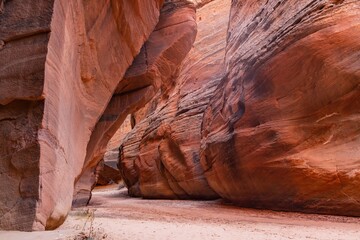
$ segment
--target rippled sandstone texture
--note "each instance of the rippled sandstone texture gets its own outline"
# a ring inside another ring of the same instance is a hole
[[[168,100],[159,97],[136,115],[136,126],[121,147],[120,166],[131,195],[152,198],[202,198],[219,196],[242,206],[280,210],[360,216],[360,103],[360,21],[359,17],[360,5],[359,1],[257,1],[253,0],[245,1],[235,0],[231,2],[230,23],[227,32],[226,61],[222,68],[220,61],[211,71],[211,53],[218,53],[222,50],[213,45],[224,41],[213,37],[222,26],[215,26],[223,14],[218,11],[222,8],[218,5],[213,12],[204,10],[220,3],[215,1],[199,9],[197,18],[199,35],[204,31],[207,38],[198,37],[192,50],[180,69],[174,90],[170,91]],[[216,16],[216,11],[220,14],[204,29],[200,26],[210,16]],[[217,91],[210,90],[218,84]],[[202,61],[193,61],[196,57]]]
[[[225,52],[226,34],[230,4],[228,1],[217,0],[197,10],[198,33],[193,47],[184,61],[175,80],[176,84],[165,99],[160,95],[146,107],[147,111],[141,122],[136,123],[134,130],[128,136],[121,147],[119,167],[129,190],[130,195],[148,198],[177,198],[186,199],[190,198],[205,199],[217,198],[218,196],[209,186],[206,180],[201,166],[199,153],[201,136],[201,126],[203,113],[218,83],[225,74],[224,58]]]
[[[201,158],[209,185],[222,197],[242,206],[308,212],[360,216],[360,29],[360,1],[265,1],[251,0],[247,1],[233,0],[232,4],[226,57],[227,77],[221,82],[204,115],[202,136],[203,140]]]
[[[85,1],[32,1],[1,1],[0,18],[0,126],[0,179],[2,186],[0,193],[0,229],[32,230],[51,229],[62,223],[71,207],[74,183],[82,171],[86,155],[86,149],[95,126],[108,104],[119,82],[157,23],[161,6],[163,1],[159,0],[139,1],[115,0],[99,1],[95,0]]]
[[[24,230],[52,229],[61,224],[70,208],[73,195],[83,192],[87,201],[94,178],[96,165],[102,158],[106,144],[128,113],[137,109],[157,94],[156,99],[147,106],[144,115],[121,149],[121,171],[133,196],[177,198],[213,198],[220,196],[243,206],[360,216],[360,144],[360,94],[359,90],[360,74],[360,36],[359,1],[341,0],[268,1],[262,0],[232,1],[229,28],[227,32],[227,1],[192,0],[199,8],[197,19],[200,31],[193,49],[178,71],[178,67],[193,43],[195,33],[194,8],[184,1],[166,1],[169,5],[163,11],[163,17],[149,41],[145,43],[158,21],[162,0],[50,1],[0,1],[0,180],[2,188],[0,192],[0,228]],[[227,45],[225,54],[225,40],[227,34]],[[137,54],[132,67],[128,69]]]
[[[150,36],[143,46],[141,51],[125,74],[125,76],[118,85],[110,102],[96,126],[92,134],[88,147],[85,166],[82,171],[81,177],[75,185],[75,191],[80,190],[80,194],[76,194],[74,198],[74,205],[82,205],[87,203],[91,195],[91,191],[95,183],[95,178],[96,166],[103,157],[106,150],[106,146],[110,139],[121,125],[128,114],[134,112],[143,106],[154,97],[159,90],[164,97],[173,84],[173,77],[182,61],[190,50],[195,39],[196,33],[195,9],[193,4],[189,2],[181,0],[169,0],[165,2],[160,14],[159,22]]]

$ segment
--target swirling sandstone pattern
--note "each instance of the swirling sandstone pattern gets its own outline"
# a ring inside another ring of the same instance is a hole
[[[121,125],[128,114],[134,112],[143,106],[154,97],[159,88],[164,95],[173,84],[173,76],[184,58],[190,50],[195,39],[196,33],[195,8],[192,4],[182,0],[169,0],[165,2],[161,12],[159,22],[131,66],[126,72],[125,76],[116,88],[115,93],[96,126],[92,134],[87,150],[86,162],[82,171],[82,175],[76,184],[76,191],[80,191],[80,196],[75,195],[75,202],[79,197],[80,203],[85,204],[89,199],[92,188],[95,184],[94,177],[96,166],[103,157],[106,150],[106,146],[110,139]]]
[[[1,190],[0,219],[0,229],[32,230],[51,229],[61,224],[70,209],[75,181],[82,170],[86,155],[87,146],[94,128],[109,102],[119,82],[157,23],[163,0],[133,1],[123,0],[91,1],[26,1],[1,1],[0,18],[0,59],[2,64],[0,68],[0,134],[1,141],[0,156],[0,180],[7,185]]]
[[[201,136],[201,125],[203,113],[219,81],[226,74],[224,65],[226,34],[230,4],[226,1],[217,0],[197,10],[198,32],[194,46],[184,61],[178,75],[174,89],[169,93],[169,97],[155,100],[156,109],[151,109],[152,103],[149,108],[150,114],[142,121],[137,124],[132,132],[127,138],[121,148],[121,158],[119,166],[129,190],[130,195],[151,198],[190,198],[207,199],[219,197],[216,193],[209,187],[200,164],[199,152]]]
[[[75,197],[75,204],[89,199],[91,188],[95,181],[96,167],[103,157],[107,144],[127,115],[151,101],[141,112],[135,114],[136,126],[121,147],[120,169],[131,195],[152,198],[187,198],[208,199],[222,197],[242,206],[285,210],[360,216],[360,2],[356,0],[278,0],[232,0],[229,15],[230,1],[220,0],[166,0],[160,15],[164,0],[67,0],[11,1],[0,0],[0,184],[0,229],[23,230],[39,230],[56,228],[63,222]],[[199,27],[195,43],[196,23]],[[199,10],[195,18],[195,6]]]
[[[274,209],[360,216],[360,43],[360,1],[298,1],[288,0],[284,1],[234,0],[232,4],[226,59],[228,75],[220,85],[204,116],[202,137],[203,141],[201,159],[209,184],[220,196],[243,206]]]

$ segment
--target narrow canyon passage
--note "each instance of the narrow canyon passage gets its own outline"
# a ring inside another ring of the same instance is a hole
[[[288,239],[305,240],[356,240],[360,239],[360,219],[357,218],[284,212],[277,212],[266,210],[260,210],[240,208],[225,204],[221,200],[205,201],[179,200],[148,200],[129,197],[125,188],[119,190],[115,187],[99,188],[94,190],[92,199],[88,207],[76,208],[72,210],[64,224],[58,229],[54,231],[25,233],[15,232],[0,232],[0,239],[22,240],[75,239],[82,239],[83,233],[95,239],[119,239],[124,240],[129,239],[133,240],[142,239],[212,239],[283,240]]]
[[[277,1],[261,0],[41,0],[0,0],[0,240],[64,239],[68,240],[119,239],[313,239],[360,240],[360,0],[281,0]]]

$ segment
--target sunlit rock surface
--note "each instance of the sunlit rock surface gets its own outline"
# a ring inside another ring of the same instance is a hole
[[[61,224],[70,210],[75,182],[83,168],[88,143],[93,130],[111,98],[119,82],[157,23],[162,2],[161,0],[141,1],[114,0],[104,1],[30,1],[1,1],[0,20],[0,110],[0,138],[2,142],[0,149],[0,181],[5,184],[0,193],[0,229],[32,230],[51,229]]]
[[[242,206],[251,207],[320,213],[360,216],[360,87],[360,1],[262,1],[252,0],[246,1],[232,0],[226,59],[227,76],[219,86],[204,116],[202,135],[203,139],[201,159],[210,186],[222,197]]]
[[[183,0],[173,1],[166,1],[161,11],[159,22],[146,43],[144,44],[140,53],[136,58],[117,87],[114,95],[111,99],[109,104],[96,126],[92,134],[88,147],[85,166],[82,171],[82,175],[75,187],[80,190],[82,205],[84,202],[84,188],[88,189],[87,194],[89,199],[91,192],[92,186],[94,186],[94,174],[97,165],[104,155],[107,143],[120,126],[128,114],[134,112],[143,106],[154,97],[157,91],[160,90],[165,94],[172,85],[172,79],[181,62],[190,50],[194,41],[196,34],[195,10],[194,5]]]

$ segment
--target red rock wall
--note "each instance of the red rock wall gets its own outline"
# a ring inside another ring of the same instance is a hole
[[[204,166],[210,186],[222,197],[242,206],[297,211],[360,216],[360,127],[360,43],[360,1],[262,1],[252,0],[246,1],[234,0],[232,4],[226,59],[228,76],[219,86],[205,114],[203,124],[203,140],[201,161]]]
[[[0,206],[0,228],[5,229],[33,230],[52,229],[62,223],[71,207],[74,183],[81,173],[85,160],[88,143],[95,126],[108,104],[117,86],[131,63],[154,28],[158,20],[162,0],[134,1],[121,0],[91,1],[73,1],[58,0],[54,1],[21,1],[6,1],[1,14],[0,55],[1,62],[10,62],[0,69],[0,103],[4,105],[0,107],[1,135],[5,137],[4,144],[1,150],[1,178],[8,183],[9,188],[1,199],[9,200]],[[35,168],[24,167],[24,162],[31,162]],[[48,34],[51,29],[50,40]]]
[[[0,180],[2,188],[0,192],[0,229],[34,230],[53,229],[63,222],[71,206],[73,195],[83,192],[87,199],[94,180],[96,166],[103,156],[107,143],[127,115],[157,96],[138,117],[136,127],[122,146],[120,167],[131,195],[155,198],[214,198],[220,196],[242,206],[285,210],[360,216],[360,160],[359,90],[360,76],[360,2],[355,0],[277,1],[253,0],[232,0],[229,26],[228,12],[230,1],[191,0],[199,7],[197,16],[198,34],[193,48],[182,64],[181,63],[191,48],[196,34],[195,12],[193,5],[186,1],[168,1],[156,28],[163,0],[45,1],[0,1]]]
[[[172,86],[172,76],[176,71],[181,62],[189,51],[196,36],[195,10],[193,5],[182,0],[176,1],[166,1],[161,11],[159,22],[133,63],[126,73],[124,79],[119,83],[109,104],[96,126],[93,132],[87,148],[87,153],[85,166],[82,170],[82,174],[75,186],[75,200],[74,205],[81,205],[86,204],[91,194],[91,190],[95,183],[94,180],[97,165],[103,157],[106,150],[106,145],[128,115],[143,106],[154,97],[156,92],[160,89],[164,93]],[[76,194],[80,189],[80,195]]]
[[[218,83],[225,74],[224,63],[226,35],[230,3],[218,0],[211,3],[202,8],[197,10],[198,33],[193,47],[184,61],[178,73],[178,77],[174,80],[176,83],[173,89],[167,94],[169,98],[165,98],[160,95],[147,108],[147,114],[141,122],[137,122],[134,129],[127,137],[121,148],[121,153],[119,166],[129,190],[130,195],[151,198],[188,198],[211,199],[219,196],[209,187],[200,164],[199,154],[201,135],[201,125],[203,113]]]
[[[66,187],[60,188],[54,193],[43,191],[41,196],[44,200],[39,208],[38,219],[45,218],[49,215],[51,216],[46,225],[52,227],[52,222],[58,222],[62,215],[70,209],[73,192],[69,185],[73,186],[76,177],[80,177],[86,156],[86,150],[96,125],[109,102],[117,85],[124,75],[126,70],[157,23],[161,4],[162,1],[106,1],[94,1],[84,3],[61,1],[55,3],[55,12],[52,24],[52,37],[49,44],[49,51],[45,73],[45,87],[44,92],[46,99],[43,127],[39,134],[42,145],[42,152],[41,167],[47,171],[52,168],[55,170],[54,174],[44,176],[43,183],[50,189],[54,182],[62,182]]]
[[[36,1],[24,0],[22,1],[0,1],[0,229],[12,229],[27,230],[31,229],[34,221],[37,202],[39,197],[39,169],[40,147],[36,134],[41,126],[44,106],[43,96],[44,72],[53,6],[53,1]]]
[[[220,45],[224,40],[215,37],[221,26],[215,25],[227,14],[221,11],[220,1],[215,1],[199,9],[197,19],[199,32],[194,47],[180,69],[174,90],[170,91],[168,99],[159,98],[135,115],[137,125],[123,144],[119,164],[131,195],[155,198],[205,198],[211,188],[222,197],[242,206],[271,209],[360,216],[360,197],[358,189],[360,178],[359,118],[360,114],[360,68],[359,19],[360,5],[358,1],[257,1],[253,0],[245,1],[236,0],[231,3],[230,23],[227,33],[226,62],[212,65],[213,56],[207,54],[215,53],[222,54]],[[203,29],[201,25],[211,16],[217,17]],[[200,150],[201,166],[195,160]],[[218,86],[216,91],[211,90],[211,84]],[[223,76],[222,81],[215,80]]]

